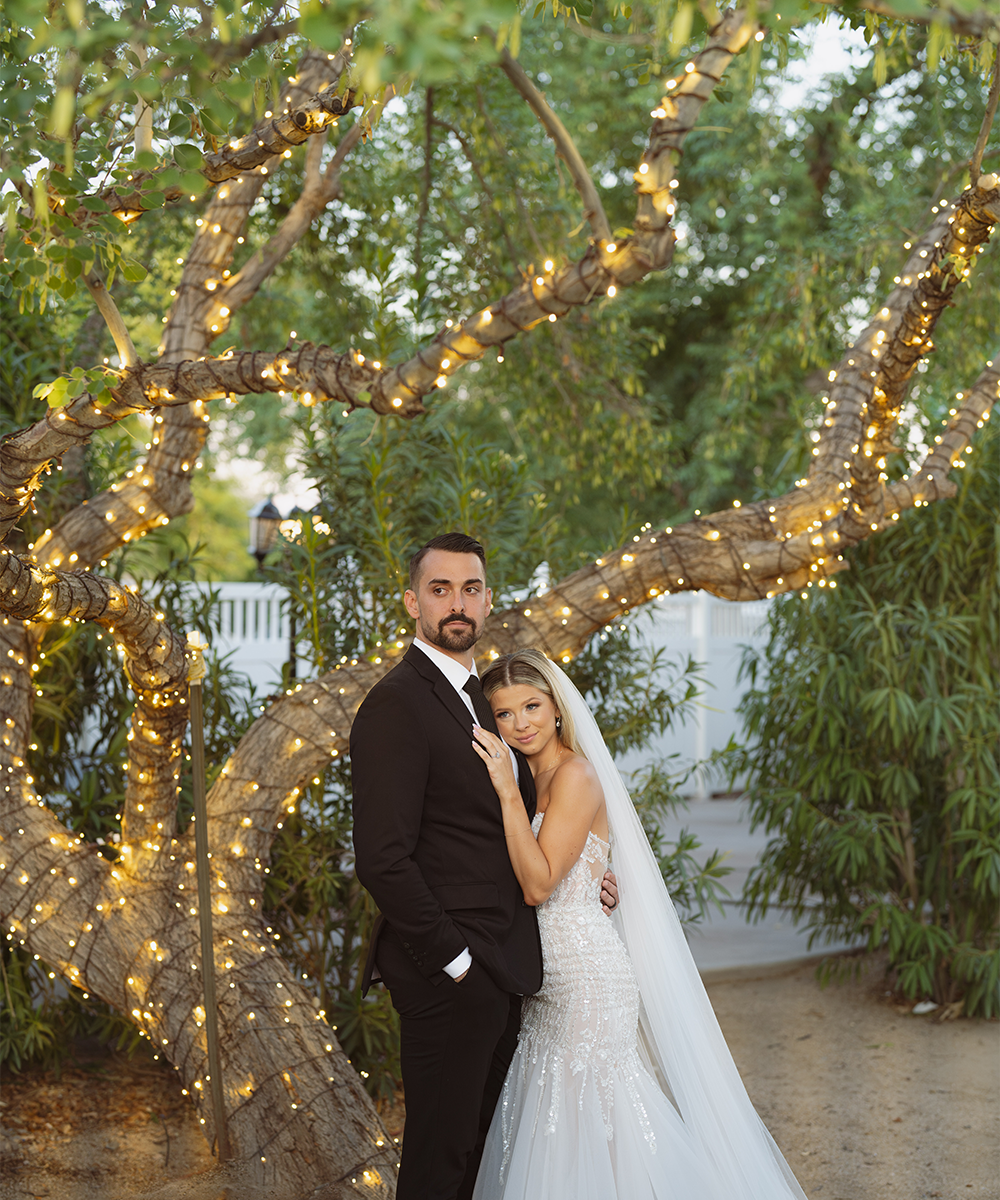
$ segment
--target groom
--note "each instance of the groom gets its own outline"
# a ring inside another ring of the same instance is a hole
[[[432,539],[413,556],[404,604],[417,625],[415,639],[401,662],[370,691],[358,711],[350,734],[354,791],[354,841],[358,878],[373,896],[382,914],[375,926],[363,978],[364,992],[375,977],[387,984],[401,1023],[401,1059],[407,1114],[396,1200],[467,1200],[471,1196],[488,1127],[517,1042],[521,997],[539,991],[542,979],[542,962],[535,910],[525,904],[507,854],[500,805],[484,765],[472,749],[473,721],[496,733],[496,725],[479,683],[472,654],[492,605],[482,545],[462,533],[448,533]],[[510,751],[529,818],[535,813],[535,787],[524,755]],[[617,899],[612,881],[606,900],[613,905]]]

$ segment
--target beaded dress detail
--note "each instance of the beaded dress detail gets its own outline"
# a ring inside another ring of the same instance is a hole
[[[538,994],[524,998],[519,1042],[490,1128],[473,1200],[722,1200],[707,1163],[700,1161],[680,1116],[640,1060],[637,1042],[640,991],[625,947],[599,899],[610,847],[590,831],[581,856],[537,912],[543,958],[543,985]],[[537,838],[544,814],[538,813],[531,826]]]

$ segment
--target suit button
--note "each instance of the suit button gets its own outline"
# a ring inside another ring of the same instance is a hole
[[[405,948],[410,949],[410,943],[404,941],[403,943]]]

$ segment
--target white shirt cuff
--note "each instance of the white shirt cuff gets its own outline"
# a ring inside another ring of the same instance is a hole
[[[456,979],[467,971],[472,965],[472,957],[469,949],[465,948],[457,957],[443,967],[443,969],[452,979]]]

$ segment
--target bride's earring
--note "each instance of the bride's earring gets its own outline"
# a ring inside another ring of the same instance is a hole
[[[557,733],[561,732],[562,726],[562,720],[561,716],[557,716],[555,722],[555,726]]]

